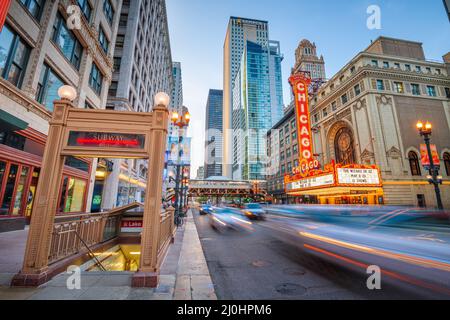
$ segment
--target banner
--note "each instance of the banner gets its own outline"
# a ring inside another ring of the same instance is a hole
[[[1,32],[5,22],[9,7],[10,6],[11,0],[1,0],[0,3],[0,32]]]
[[[431,166],[430,160],[426,144],[421,144],[420,146],[421,160],[423,167],[429,170]],[[435,144],[431,144],[430,146],[432,155],[433,163],[435,167],[439,167],[440,165],[440,161],[439,156],[436,145]]]
[[[184,166],[189,166],[191,162],[191,138],[182,138],[182,139],[179,144],[180,164]]]
[[[169,148],[168,152],[167,161],[168,165],[174,165],[178,164],[179,160],[179,150],[178,146],[179,142],[179,137],[175,136],[170,136],[169,139]]]

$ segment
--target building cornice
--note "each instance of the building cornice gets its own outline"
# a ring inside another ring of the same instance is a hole
[[[29,97],[23,92],[7,81],[1,78],[0,79],[0,94],[5,96],[22,106],[29,112],[31,112],[37,115],[48,122],[51,118],[51,112],[47,110],[44,106],[40,104],[35,100]]]

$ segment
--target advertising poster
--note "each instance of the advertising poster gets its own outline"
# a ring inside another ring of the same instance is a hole
[[[422,165],[427,169],[429,169],[431,165],[428,153],[427,147],[425,144],[421,144],[420,148],[421,158]],[[439,167],[440,165],[440,161],[439,156],[436,145],[434,144],[430,145],[433,161],[434,166]]]
[[[180,163],[180,164],[185,166],[190,165],[191,153],[191,138],[182,138],[182,139],[179,145]]]
[[[178,162],[179,161],[178,157],[178,142],[179,138],[177,137],[170,136],[169,139],[169,150],[167,162],[170,165],[176,165]]]

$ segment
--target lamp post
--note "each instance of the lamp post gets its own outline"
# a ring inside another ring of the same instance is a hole
[[[181,204],[182,206],[182,201],[181,197],[183,193],[183,185],[182,181],[183,177],[183,173],[182,171],[184,166],[180,162],[180,151],[178,151],[178,161],[176,165],[177,170],[176,173],[176,180],[175,195],[176,199],[175,208],[176,209],[175,214],[175,222],[178,227],[179,223],[180,214],[182,209]],[[178,134],[178,146],[180,145],[181,139],[181,129],[189,126],[190,120],[190,114],[187,109],[188,108],[183,107],[183,111],[180,115],[177,111],[172,113],[172,122],[175,126],[179,127]],[[181,191],[180,188],[180,181],[181,183]]]
[[[430,143],[431,139],[432,129],[432,124],[428,121],[424,126],[423,122],[419,121],[416,126],[420,134],[424,139],[427,149],[427,151],[430,163],[430,175],[426,178],[428,178],[429,183],[434,185],[436,196],[438,208],[443,211],[443,206],[440,191],[439,185],[442,184],[442,177],[438,175],[438,169],[435,165],[433,159]]]

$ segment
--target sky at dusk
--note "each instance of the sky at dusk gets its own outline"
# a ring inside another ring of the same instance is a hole
[[[166,0],[173,61],[181,61],[183,82],[184,105],[189,108],[192,118],[189,136],[193,136],[192,147],[192,164],[191,177],[195,178],[197,168],[204,163],[204,134],[206,101],[209,89],[223,89],[223,45],[229,18],[235,16],[269,21],[269,39],[280,41],[284,59],[282,63],[283,77],[284,104],[289,104],[290,88],[287,80],[295,61],[294,52],[300,40],[305,38],[317,44],[318,55],[324,55],[327,78],[331,78],[337,72],[359,52],[367,48],[379,35],[422,42],[427,59],[442,61],[442,56],[450,50],[450,23],[441,0],[387,0],[383,1],[355,0],[336,1],[326,0],[303,1],[297,0]],[[366,22],[369,16],[366,12],[369,5],[378,5],[381,10],[381,30],[368,30]]]

